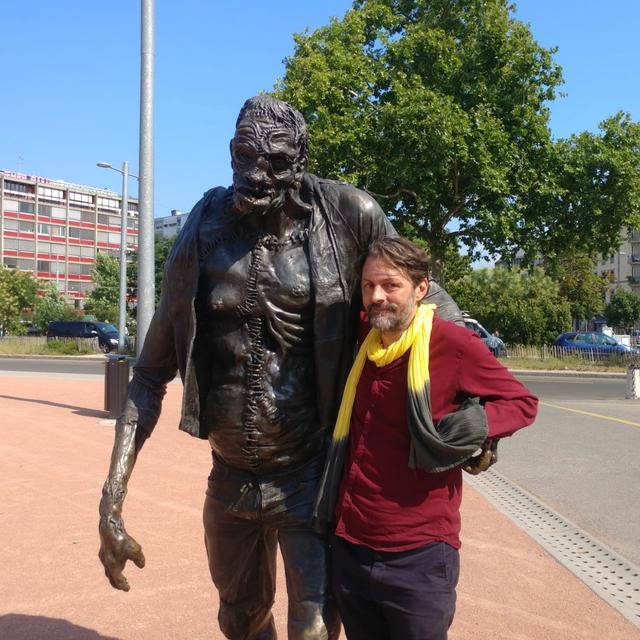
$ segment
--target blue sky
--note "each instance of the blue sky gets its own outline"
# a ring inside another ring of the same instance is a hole
[[[5,2],[1,14],[2,97],[0,107],[0,168],[120,191],[121,177],[114,172],[95,167],[101,159],[119,167],[125,159],[134,173],[138,165],[140,34],[140,3],[136,0],[87,1],[83,0]],[[208,0],[156,0],[155,123],[155,216],[167,215],[174,208],[188,210],[208,187],[230,183],[228,145],[242,101],[261,90],[269,90],[283,71],[282,61],[293,49],[292,33],[325,25],[330,16],[342,16],[352,3],[348,0],[246,0],[239,2]],[[530,24],[535,37],[544,47],[559,46],[556,60],[563,66],[567,96],[551,104],[553,134],[559,137],[597,128],[598,122],[620,110],[629,111],[635,120],[640,120],[639,45],[640,3],[634,0],[520,0],[516,16]],[[129,192],[137,194],[137,185],[132,181]]]

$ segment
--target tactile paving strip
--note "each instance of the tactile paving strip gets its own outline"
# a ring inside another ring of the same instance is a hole
[[[633,623],[640,628],[640,569],[603,544],[593,539],[585,532],[540,502],[536,498],[495,471],[490,470],[477,476],[465,475],[465,480],[540,544],[544,549],[603,599]]]

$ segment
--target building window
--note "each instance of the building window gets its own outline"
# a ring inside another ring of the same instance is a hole
[[[35,229],[35,223],[22,220],[20,220],[19,223],[19,231],[21,232],[30,233],[34,233]]]
[[[85,205],[92,205],[94,200],[92,195],[88,194],[80,193],[71,191],[69,194],[69,200],[78,203]]]
[[[111,210],[118,210],[120,207],[120,202],[116,199],[98,196],[97,202],[98,208],[102,209]]]
[[[38,209],[38,210],[39,215],[48,216],[46,217],[51,217],[53,208],[51,205],[47,205],[39,204]]]
[[[60,201],[64,200],[64,191],[60,189],[57,189],[49,187],[39,186],[38,191],[39,197],[47,200]]]
[[[12,191],[16,193],[33,193],[33,186],[8,180],[5,180],[4,184],[5,186],[5,190]]]
[[[19,209],[18,209],[20,213],[28,213],[33,214],[34,212],[34,203],[20,202],[19,205]]]

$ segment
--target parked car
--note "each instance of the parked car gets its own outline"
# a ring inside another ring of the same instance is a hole
[[[595,332],[565,332],[555,339],[554,346],[560,347],[575,351],[584,352],[589,351],[595,355],[604,356],[616,354],[638,354],[638,349],[619,343],[613,338],[603,333]]]
[[[97,338],[100,349],[105,353],[109,352],[118,347],[118,331],[116,327],[110,323],[89,321],[53,321],[48,323],[47,338],[58,337]]]
[[[496,358],[497,357],[507,355],[507,350],[505,345],[501,338],[493,335],[487,330],[476,320],[463,313],[463,317],[465,325],[467,328],[475,332],[483,341]]]

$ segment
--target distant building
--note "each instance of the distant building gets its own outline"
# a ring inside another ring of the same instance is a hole
[[[176,209],[173,209],[170,216],[155,218],[154,223],[155,233],[164,237],[169,238],[178,234],[185,223],[189,214]]]
[[[54,283],[61,294],[81,308],[84,299],[93,286],[91,274],[97,256],[101,254],[119,257],[121,232],[121,196],[111,191],[4,170],[0,170],[0,261],[6,267],[31,272],[40,279]],[[128,198],[127,245],[131,250],[138,247],[138,201],[134,198]]]
[[[605,276],[609,282],[605,296],[606,303],[610,301],[611,296],[619,287],[640,295],[640,232],[636,230],[624,230],[621,236],[621,243],[617,251],[603,258],[595,265],[596,273]]]

